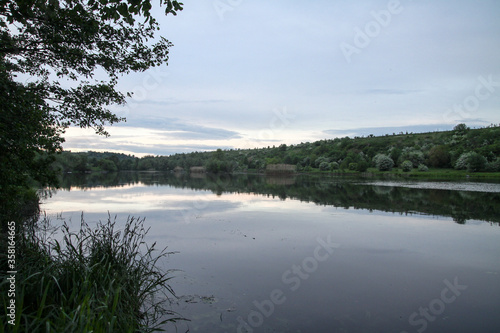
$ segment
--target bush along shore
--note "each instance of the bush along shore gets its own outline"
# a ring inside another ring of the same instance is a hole
[[[463,124],[458,124],[450,131],[419,133],[393,133],[382,136],[348,137],[322,140],[311,143],[305,143],[250,149],[236,149],[186,153],[167,156],[147,156],[140,158],[129,155],[106,152],[102,153],[93,152],[79,153],[64,152],[58,155],[52,165],[52,169],[60,173],[68,172],[77,173],[97,171],[105,172],[124,171],[155,171],[224,173],[247,172],[272,173],[290,171],[302,173],[317,172],[351,173],[382,172],[406,173],[416,176],[430,171],[435,174],[441,171],[448,176],[464,177],[468,174],[488,173],[492,174],[500,172],[500,126],[494,125],[484,128],[472,129]]]
[[[7,276],[2,276],[2,298],[1,331],[12,332],[151,332],[160,330],[165,323],[186,320],[171,310],[170,303],[176,296],[169,284],[173,271],[159,269],[159,260],[171,254],[164,249],[157,252],[155,245],[147,246],[145,240],[148,231],[145,227],[144,219],[129,217],[126,222],[118,227],[116,220],[109,216],[107,221],[98,223],[93,229],[85,222],[82,214],[79,230],[73,232],[65,221],[62,226],[54,228],[46,217],[35,216],[20,223],[16,222],[15,253],[16,260],[15,287],[15,311],[9,311],[10,298],[6,298],[8,286]],[[3,275],[12,270],[8,268],[6,256],[2,256],[1,261]],[[6,238],[2,237],[4,244]]]

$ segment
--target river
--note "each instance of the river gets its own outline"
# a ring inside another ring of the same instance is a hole
[[[173,309],[191,321],[177,324],[177,332],[482,332],[500,332],[500,184],[489,181],[411,181],[407,179],[372,179],[301,176],[279,178],[256,175],[214,176],[161,173],[121,173],[92,175],[66,175],[61,188],[43,201],[42,208],[56,225],[65,219],[76,228],[82,213],[89,224],[107,219],[108,213],[124,222],[128,216],[144,217],[150,229],[147,240],[176,253],[158,264],[165,269],[178,269],[170,283],[179,298],[172,303]],[[167,331],[175,331],[174,326],[166,326]]]

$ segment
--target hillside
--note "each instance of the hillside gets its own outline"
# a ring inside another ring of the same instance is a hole
[[[284,144],[267,148],[220,150],[209,152],[197,152],[167,156],[146,156],[142,158],[122,154],[89,152],[85,153],[62,153],[53,166],[64,171],[85,171],[152,170],[163,171],[180,170],[189,171],[191,167],[204,167],[209,172],[231,172],[264,171],[269,164],[287,164],[296,166],[298,172],[323,171],[340,171],[363,172],[370,168],[377,168],[382,171],[398,168],[404,171],[418,170],[425,171],[429,168],[446,168],[465,169],[471,172],[500,172],[500,126],[492,125],[486,128],[470,129],[464,124],[458,124],[452,131],[402,134],[388,134],[384,136],[348,137],[322,140],[311,143],[302,143],[288,146]]]

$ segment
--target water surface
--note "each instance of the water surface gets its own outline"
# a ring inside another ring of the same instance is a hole
[[[192,321],[177,325],[178,332],[338,332],[500,332],[500,197],[499,184],[462,182],[448,183],[369,180],[315,177],[270,178],[254,175],[211,177],[149,173],[67,177],[63,187],[46,200],[43,207],[56,223],[58,218],[78,222],[83,210],[86,221],[106,220],[108,212],[123,221],[130,215],[146,217],[146,224],[151,227],[148,240],[177,253],[161,263],[166,268],[180,269],[171,285],[180,297],[174,305],[175,310]]]

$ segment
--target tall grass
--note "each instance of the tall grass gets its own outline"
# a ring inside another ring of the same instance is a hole
[[[45,217],[42,224],[27,223],[20,232],[22,236],[18,241],[17,250],[18,264],[16,300],[16,326],[8,325],[5,316],[1,315],[2,328],[8,327],[9,332],[150,332],[157,331],[167,322],[174,322],[184,319],[170,309],[170,300],[176,295],[169,285],[173,270],[162,271],[158,266],[159,260],[173,253],[165,250],[156,251],[154,243],[149,247],[144,240],[149,229],[144,228],[144,219],[129,217],[121,230],[117,227],[116,218],[112,220],[109,215],[107,222],[100,222],[93,229],[85,222],[82,215],[79,231],[71,231],[66,222],[58,230],[58,237],[47,236],[47,228],[50,224]]]

